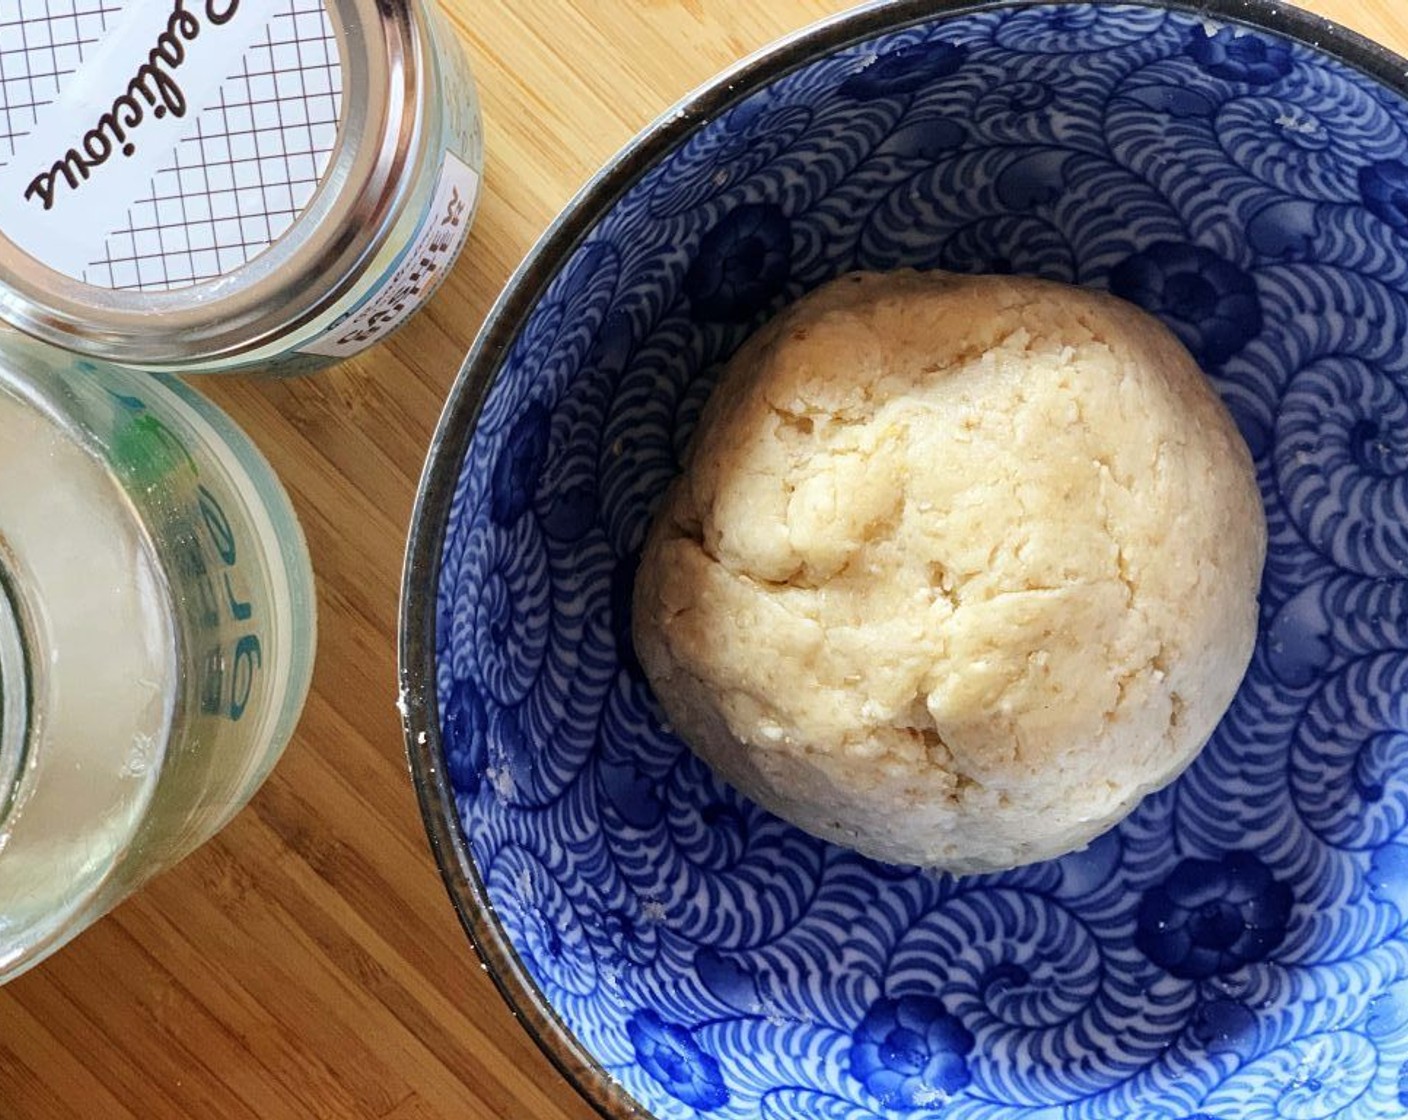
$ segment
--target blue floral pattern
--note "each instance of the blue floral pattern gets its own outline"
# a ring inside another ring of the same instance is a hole
[[[1194,29],[1188,49],[1190,55],[1208,74],[1233,82],[1239,82],[1254,86],[1270,85],[1288,76],[1294,68],[1294,62],[1289,45],[1242,28],[1222,27],[1210,32],[1202,27]]]
[[[449,515],[437,594],[437,683],[444,767],[497,926],[582,1051],[651,1116],[828,1120],[1238,1120],[1249,1116],[1383,1120],[1408,1110],[1408,345],[1408,108],[1401,97],[1303,44],[1146,5],[1035,4],[946,15],[821,56],[753,90],[697,128],[605,210],[514,336],[470,440]],[[848,269],[907,266],[1029,273],[1111,290],[1162,317],[1199,358],[1233,412],[1256,458],[1271,541],[1258,648],[1238,698],[1196,764],[1083,853],[1005,874],[961,880],[876,864],[786,827],[719,781],[665,727],[630,647],[630,595],[638,550],[720,367],[769,312]]]
[[[873,62],[844,81],[839,88],[842,94],[864,99],[903,95],[917,92],[955,73],[960,69],[967,54],[966,47],[939,40],[903,46],[876,56]]]
[[[473,685],[466,680],[459,680],[455,685],[447,699],[442,718],[442,741],[451,782],[460,795],[472,800],[487,770],[487,719],[484,707]]]
[[[1146,891],[1138,909],[1135,945],[1159,966],[1176,976],[1197,979],[1233,972],[1250,963],[1265,960],[1284,939],[1292,905],[1292,894],[1285,884],[1274,879],[1264,862],[1247,852],[1230,852],[1220,860],[1184,859],[1165,880]]]
[[[1207,369],[1227,361],[1262,331],[1261,305],[1254,279],[1235,265],[1203,247],[1175,242],[1159,242],[1123,260],[1110,272],[1109,290],[1162,318]]]
[[[1359,173],[1359,188],[1366,208],[1400,234],[1408,236],[1408,164],[1397,161],[1380,161],[1363,166]]]
[[[695,316],[703,321],[748,322],[765,310],[787,283],[791,266],[790,221],[779,207],[769,204],[743,204],[735,207],[704,236],[694,261],[685,278],[685,290],[691,300]]]
[[[896,1000],[887,998],[876,1001],[855,1031],[850,1060],[851,1072],[882,1105],[909,1109],[941,1104],[971,1082],[965,1059],[976,1044],[973,1035],[934,998],[910,995]]]
[[[548,445],[549,413],[540,403],[533,402],[523,412],[511,429],[504,452],[496,463],[493,476],[493,518],[502,525],[509,526],[514,524],[531,503],[542,472]]]
[[[720,1074],[718,1061],[703,1052],[684,1028],[664,1021],[653,1010],[643,1010],[627,1023],[627,1031],[641,1067],[674,1097],[700,1111],[710,1111],[722,1107],[728,1100],[728,1093]]]

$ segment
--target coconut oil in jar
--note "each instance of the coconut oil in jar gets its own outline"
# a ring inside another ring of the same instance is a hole
[[[0,365],[0,982],[20,973],[56,949],[152,875],[170,866],[218,831],[253,795],[291,736],[309,687],[315,642],[314,597],[306,548],[287,498],[257,450],[218,410],[173,381],[68,359],[38,345],[8,339]]]
[[[39,410],[10,394],[0,382],[0,585],[0,781],[8,792],[0,833],[0,965],[62,924],[111,872],[149,809],[171,724],[176,667],[174,630],[164,600],[159,566],[135,519],[117,502],[96,458],[59,432]]]

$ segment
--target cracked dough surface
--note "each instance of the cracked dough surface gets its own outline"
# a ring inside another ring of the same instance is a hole
[[[1021,865],[1082,847],[1191,762],[1230,702],[1253,651],[1266,530],[1252,463],[1232,420],[1189,354],[1165,328],[1139,309],[1108,296],[1035,280],[902,272],[844,276],[793,305],[752,336],[730,364],[699,421],[686,466],[653,523],[637,578],[632,615],[638,656],[673,727],[727,781],[796,826],[879,859],[970,873]]]

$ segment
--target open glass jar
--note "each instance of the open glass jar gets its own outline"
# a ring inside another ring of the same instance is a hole
[[[0,983],[47,956],[148,878],[182,858],[222,827],[258,788],[292,734],[309,688],[315,644],[315,600],[309,559],[293,509],[265,460],[224,414],[175,380],[78,360],[28,340],[7,337],[0,351]]]
[[[140,368],[173,372],[305,372],[355,353],[385,337],[429,298],[461,250],[477,205],[483,150],[478,102],[467,62],[433,5],[415,0],[46,0],[41,13],[6,22],[9,38],[0,104],[0,320],[67,350]]]

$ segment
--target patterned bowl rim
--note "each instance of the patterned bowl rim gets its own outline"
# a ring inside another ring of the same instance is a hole
[[[555,1012],[508,939],[471,854],[459,819],[443,755],[436,694],[436,606],[440,559],[456,484],[483,405],[504,365],[515,337],[557,274],[589,233],[634,184],[700,126],[792,71],[857,43],[918,24],[954,19],[990,11],[1052,5],[1056,0],[879,0],[810,25],[756,52],[692,92],[639,133],[570,200],[523,260],[490,310],[452,386],[430,446],[412,515],[401,589],[399,650],[399,701],[410,768],[430,844],[452,902],[478,956],[512,1012],[546,1056],[593,1108],[608,1120],[637,1120],[648,1115],[593,1057]],[[1095,3],[1165,9],[1230,21],[1291,39],[1362,72],[1408,99],[1408,61],[1377,43],[1334,22],[1276,0],[1090,0]]]

